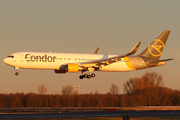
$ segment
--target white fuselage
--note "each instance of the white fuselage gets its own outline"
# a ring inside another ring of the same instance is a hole
[[[135,46],[129,53],[122,55],[97,54],[99,48],[96,49],[93,53],[94,54],[84,54],[66,53],[36,52],[20,52],[12,54],[6,58],[4,59],[4,63],[14,67],[16,72],[15,75],[19,76],[18,70],[19,68],[32,69],[44,69],[55,70],[55,73],[77,72],[80,71],[82,72],[82,75],[79,76],[80,79],[87,78],[94,78],[95,74],[91,72],[96,71],[110,71],[114,72],[129,71],[137,70],[147,68],[159,66],[166,64],[166,61],[173,60],[172,58],[168,59],[160,60],[159,59],[165,46],[165,44],[170,33],[170,31],[165,30],[150,44],[148,46],[142,53],[136,56],[131,55],[135,54],[141,43],[142,42],[138,42]],[[89,71],[89,75],[83,73],[87,71]]]
[[[15,53],[10,55],[15,57],[11,58],[5,58],[4,61],[7,64],[11,66],[19,68],[32,69],[48,69],[59,70],[60,66],[64,64],[73,63],[78,63],[91,61],[101,59],[113,57],[118,55],[97,54],[84,54],[66,53],[54,53],[36,52],[18,52],[20,53]],[[105,66],[101,66],[103,67],[98,70],[100,71],[130,71],[134,69],[130,68],[129,68],[127,64],[125,59],[122,58],[121,60],[112,64]],[[127,56],[126,59],[128,59]]]

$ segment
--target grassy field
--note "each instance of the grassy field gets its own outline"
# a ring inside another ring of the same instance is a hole
[[[16,120],[123,120],[123,118],[121,117],[84,117],[78,118],[79,117],[75,118],[43,118],[29,119],[13,119]],[[156,117],[130,117],[129,120],[180,120],[180,116],[158,116]],[[12,120],[10,119],[5,119],[8,120]]]

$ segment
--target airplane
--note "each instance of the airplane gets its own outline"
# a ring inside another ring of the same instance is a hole
[[[139,47],[141,43],[141,42],[137,43],[133,49],[128,53],[124,55],[115,55],[101,54],[97,54],[99,49],[99,47],[92,53],[94,54],[84,54],[66,53],[62,53],[40,52],[21,52],[13,53],[3,60],[4,63],[13,67],[14,67],[15,71],[15,75],[18,76],[19,72],[18,73],[19,68],[30,69],[43,69],[54,70],[56,74],[57,73],[65,73],[67,72],[72,73],[76,73],[80,71],[81,71],[82,75],[79,76],[80,79],[87,78],[93,78],[97,75],[91,72],[96,71],[104,71],[119,72],[132,71],[159,66],[167,64],[166,63],[166,61],[173,60],[173,58],[160,60],[159,59],[162,53],[169,35],[171,31],[167,30],[164,30],[158,37],[153,40],[153,41],[143,52],[138,55],[134,55]],[[85,74],[86,71],[89,71],[89,74]]]

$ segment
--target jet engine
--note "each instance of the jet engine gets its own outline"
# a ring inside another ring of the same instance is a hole
[[[72,72],[72,73],[80,71],[79,70],[79,65],[77,64],[68,64],[66,65],[61,65],[59,69],[60,70],[55,70],[55,73],[61,73]]]

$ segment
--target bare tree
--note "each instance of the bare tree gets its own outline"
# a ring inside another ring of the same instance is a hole
[[[130,79],[129,80],[125,82],[123,86],[124,86],[124,92],[127,94],[131,94],[133,91],[134,90],[133,79],[132,78]]]
[[[163,82],[162,75],[158,74],[155,72],[146,72],[142,77],[138,78],[131,78],[127,81],[124,84],[124,92],[128,94],[135,93],[136,93],[140,90],[145,89],[151,87],[161,87],[163,86]]]
[[[67,85],[64,87],[62,87],[62,92],[61,90],[62,95],[69,95],[73,94],[73,87],[71,85]]]
[[[110,94],[114,94],[112,95],[118,94],[118,92],[119,90],[117,85],[112,84],[110,88]]]
[[[146,88],[151,87],[159,86],[160,87],[164,85],[163,83],[163,79],[161,74],[157,74],[156,72],[149,72],[151,73],[147,72],[142,76],[142,78],[144,85]]]
[[[43,85],[39,85],[38,88],[38,94],[42,94],[42,95],[46,93],[47,92],[47,88]]]

